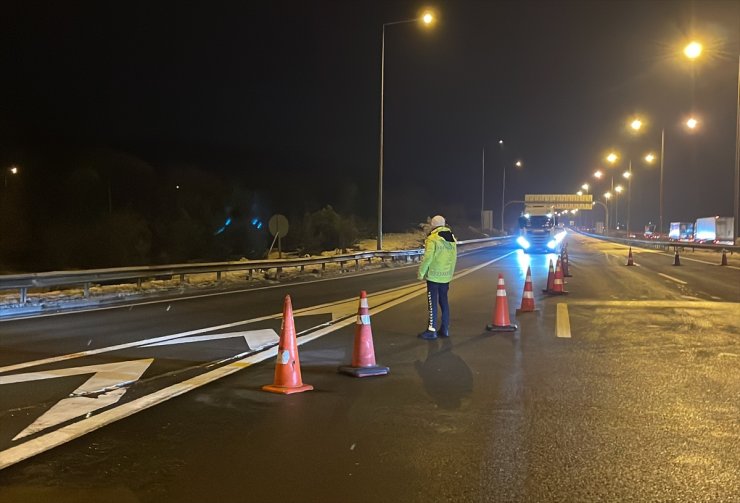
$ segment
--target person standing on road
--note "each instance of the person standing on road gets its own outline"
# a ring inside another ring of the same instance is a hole
[[[440,337],[448,337],[450,316],[448,297],[449,284],[454,274],[457,256],[457,240],[441,215],[436,215],[431,220],[431,230],[425,241],[425,252],[418,271],[418,280],[426,280],[427,286],[428,320],[428,328],[417,336],[423,339],[430,340]],[[437,310],[438,304],[441,312],[441,322],[438,329],[436,328]]]

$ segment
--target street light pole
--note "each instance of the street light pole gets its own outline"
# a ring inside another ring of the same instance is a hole
[[[740,55],[738,58],[738,70],[737,93],[736,124],[735,167],[734,200],[734,212],[735,234],[736,240],[740,235]]]
[[[629,162],[628,173],[629,173],[628,178],[628,197],[627,220],[627,237],[630,238],[631,234],[631,192],[632,170],[632,162],[630,158]]]
[[[422,20],[426,24],[430,24],[433,20],[432,14],[426,13],[421,18],[417,18],[386,23],[382,24],[381,62],[381,80],[380,103],[380,124],[379,157],[378,192],[378,223],[377,250],[382,250],[382,224],[383,202],[383,180],[384,158],[384,74],[385,52],[385,36],[386,26],[401,24],[413,23]]]
[[[484,203],[485,181],[485,146],[482,149],[482,167],[481,190],[481,210],[480,214],[481,222],[481,231],[483,231],[485,223],[484,220]]]
[[[664,191],[663,187],[664,171],[664,163],[665,141],[665,128],[662,128],[661,133],[661,143],[660,166],[659,189],[659,226],[660,224],[659,234],[663,234],[663,211]]]
[[[502,185],[502,194],[501,217],[501,232],[504,233],[504,220],[505,200],[506,170],[506,161],[504,157],[504,145],[503,140],[499,140],[499,144],[501,148],[502,170],[503,174]]]

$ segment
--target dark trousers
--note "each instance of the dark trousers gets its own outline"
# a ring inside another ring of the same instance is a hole
[[[438,329],[445,331],[449,330],[449,316],[450,318],[448,298],[449,283],[436,283],[431,281],[427,281],[427,294],[429,318],[428,319],[428,327],[431,329],[436,327],[437,309],[438,304],[441,311],[441,322]]]

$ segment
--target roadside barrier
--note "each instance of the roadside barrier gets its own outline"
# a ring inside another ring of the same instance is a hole
[[[290,295],[286,295],[284,303],[283,316],[273,384],[263,386],[262,389],[269,392],[285,394],[289,394],[312,390],[314,386],[302,383],[301,373],[291,299]]]
[[[517,314],[527,312],[536,312],[533,291],[531,273],[531,268],[528,266],[521,303],[521,307],[515,311]]]
[[[370,376],[385,375],[389,373],[389,367],[377,366],[375,356],[369,311],[369,307],[366,293],[363,289],[360,294],[357,318],[355,329],[354,344],[353,355],[351,365],[338,367],[338,372],[357,377],[365,377]]]
[[[516,331],[518,327],[510,322],[506,289],[503,274],[499,273],[495,305],[492,323],[486,326],[486,331],[497,332],[512,332]]]
[[[625,265],[630,266],[634,266],[634,264],[632,250],[631,246],[630,245],[629,250],[627,264]]]

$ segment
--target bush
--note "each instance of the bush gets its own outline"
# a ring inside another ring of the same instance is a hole
[[[358,231],[353,217],[343,217],[336,213],[330,205],[323,209],[305,216],[301,228],[301,244],[302,252],[314,254],[339,248],[346,253],[346,249],[354,244],[358,236]]]

